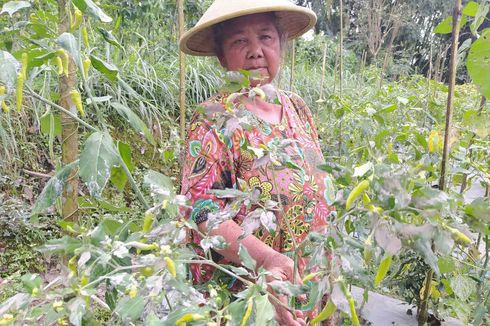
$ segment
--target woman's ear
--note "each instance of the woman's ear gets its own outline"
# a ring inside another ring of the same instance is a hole
[[[223,68],[227,69],[227,64],[226,60],[222,54],[221,55],[217,55],[217,58]]]

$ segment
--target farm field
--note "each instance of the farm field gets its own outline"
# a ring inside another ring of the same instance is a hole
[[[154,1],[100,0],[0,1],[0,325],[274,325],[274,294],[268,290],[266,270],[257,266],[246,250],[240,250],[241,266],[215,263],[210,252],[226,247],[223,237],[204,235],[200,245],[207,250],[199,256],[186,241],[189,230],[197,230],[197,225],[180,213],[187,201],[180,193],[185,137],[192,114],[210,96],[223,89],[238,92],[247,88],[246,73],[226,74],[215,58],[183,56],[177,45],[180,32],[193,26],[213,1],[158,0]],[[310,232],[300,247],[321,267],[304,276],[302,286],[276,280],[268,288],[291,297],[288,307],[308,311],[327,297],[326,309],[316,312],[311,326],[334,314],[340,325],[486,325],[490,324],[490,105],[487,100],[490,95],[490,1],[406,0],[296,0],[297,4],[311,8],[318,16],[317,26],[305,36],[286,44],[280,71],[274,82],[277,88],[300,95],[312,112],[325,161],[318,167],[332,175],[335,211],[326,235]],[[254,200],[254,188],[224,189],[218,195],[240,204]],[[195,265],[210,266],[218,271],[209,282],[193,285],[188,272]],[[257,157],[281,158],[281,146],[256,149]],[[237,294],[228,287],[238,279],[244,284]],[[317,190],[315,180],[302,181]],[[294,299],[306,293],[305,303]],[[277,162],[291,168],[291,161]]]

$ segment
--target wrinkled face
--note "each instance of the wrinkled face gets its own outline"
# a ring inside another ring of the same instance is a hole
[[[252,80],[252,86],[269,83],[274,79],[278,72],[280,66],[281,52],[281,47],[280,36],[273,22],[270,14],[255,14],[240,17],[226,23],[223,33],[222,42],[222,53],[218,58],[222,66],[230,71],[236,71],[240,69],[258,72],[263,80]]]

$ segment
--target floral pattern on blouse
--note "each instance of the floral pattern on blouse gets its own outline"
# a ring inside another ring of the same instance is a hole
[[[282,210],[274,211],[277,227],[276,231],[272,234],[263,227],[259,227],[253,234],[280,253],[289,254],[293,249],[293,237],[298,245],[310,231],[324,233],[328,225],[335,194],[332,179],[328,173],[316,168],[324,162],[311,112],[303,100],[297,94],[276,90],[278,103],[282,110],[282,119],[280,123],[274,124],[264,121],[245,108],[239,98],[235,99],[230,107],[234,114],[227,114],[230,104],[225,94],[218,95],[203,103],[191,119],[184,159],[181,193],[187,197],[193,205],[188,216],[198,224],[206,221],[210,213],[216,213],[225,208],[228,202],[214,195],[210,190],[238,189],[258,191],[259,200],[264,203],[271,200],[280,203]],[[190,267],[195,283],[209,280],[213,274],[211,268],[198,265]],[[257,152],[275,148],[282,158],[283,162],[276,158],[260,163],[263,158],[257,158]],[[243,221],[244,217],[258,207],[242,205],[233,219],[240,225]],[[189,241],[198,245],[201,239],[196,232],[191,232]],[[299,267],[301,273],[307,262],[300,259]],[[289,221],[293,235],[288,232],[287,221]]]

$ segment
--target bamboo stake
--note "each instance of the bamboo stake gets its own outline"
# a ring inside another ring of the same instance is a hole
[[[78,160],[79,143],[78,124],[72,117],[62,111],[61,116],[62,133],[61,137],[62,141],[62,164],[67,165]],[[68,178],[62,197],[62,215],[63,219],[76,222],[79,220],[78,209],[78,182],[77,171],[73,170]],[[72,57],[70,56],[68,67],[68,75],[62,74],[59,79],[60,97],[59,105],[77,116],[77,111],[70,98],[69,92],[76,87],[76,68]],[[59,33],[69,32],[70,26],[68,11],[68,7],[69,1],[65,0],[58,0],[59,23],[58,27]]]
[[[293,40],[292,43],[291,63],[290,72],[290,82],[289,89],[292,93],[293,89],[294,79],[295,61],[295,40]]]
[[[323,88],[325,80],[326,64],[327,54],[328,44],[326,43],[325,42],[323,54],[322,69],[322,75],[320,89],[320,99],[323,99]]]
[[[185,126],[186,122],[185,93],[185,56],[183,52],[179,50],[179,72],[180,76],[179,83],[179,95],[180,117],[181,140],[183,144],[185,141],[186,133]],[[185,31],[184,24],[184,11],[183,0],[177,0],[178,14],[179,38],[183,35]]]
[[[449,137],[451,128],[453,109],[454,91],[456,79],[457,59],[457,55],[459,36],[462,7],[462,0],[455,0],[453,15],[453,20],[452,39],[449,84],[446,117],[446,123],[443,154],[441,169],[441,174],[439,182],[439,190],[444,191],[446,186],[445,179],[449,150]],[[431,268],[426,275],[425,284],[425,289],[421,300],[418,318],[418,325],[422,326],[426,324],[428,315],[428,302],[430,295],[430,291],[432,284],[432,280],[434,272]]]
[[[455,0],[455,6],[453,14],[453,24],[450,69],[447,107],[446,116],[446,123],[443,154],[441,169],[441,174],[439,184],[439,189],[443,191],[445,190],[445,176],[447,168],[447,164],[449,151],[449,137],[452,124],[452,120],[454,101],[454,91],[456,79],[457,61],[457,56],[460,27],[462,0]]]
[[[339,72],[339,84],[340,98],[342,98],[343,92],[343,63],[344,65],[343,58],[343,52],[344,38],[343,34],[344,28],[344,19],[343,4],[343,0],[340,0],[340,40],[339,61],[340,59],[339,65],[340,63]]]
[[[339,97],[342,102],[343,94],[343,42],[344,44],[343,31],[344,28],[343,23],[344,18],[343,15],[343,0],[339,0],[340,2],[340,33],[339,56]],[[339,124],[339,131],[338,150],[339,160],[341,159],[342,155],[341,156],[342,144],[343,122],[342,117]]]

